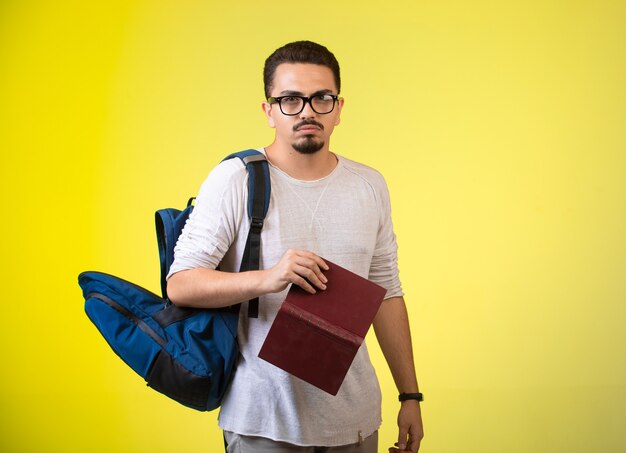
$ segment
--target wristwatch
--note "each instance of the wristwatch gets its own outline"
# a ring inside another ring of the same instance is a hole
[[[398,398],[400,402],[403,402],[409,400],[416,400],[420,402],[424,400],[423,394],[418,392],[419,393],[401,393]]]

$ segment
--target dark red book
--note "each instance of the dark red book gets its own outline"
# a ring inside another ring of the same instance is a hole
[[[296,285],[292,286],[275,319],[260,351],[259,357],[331,394],[336,395],[368,330],[376,315],[386,293],[386,289],[337,265],[325,260],[330,269],[324,273],[328,281],[326,290],[317,290],[317,294],[310,294]]]

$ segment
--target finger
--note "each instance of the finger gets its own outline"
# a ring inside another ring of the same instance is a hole
[[[418,425],[415,425],[414,429],[412,430],[411,437],[411,441],[414,445],[414,450],[416,453],[419,449],[421,445],[421,441],[423,440],[424,434],[423,427],[421,423],[421,418],[420,416],[420,421]]]
[[[309,284],[314,286],[320,289],[325,290],[326,286],[319,278],[315,272],[308,268],[303,266],[296,266],[294,269],[294,273],[306,279]]]
[[[421,442],[421,438],[413,435],[410,435],[409,439],[409,443],[407,449],[408,450],[414,453],[417,453],[420,447]]]
[[[329,270],[329,266],[328,265],[322,258],[317,255],[314,255],[314,258],[319,268],[326,270]]]
[[[324,283],[328,283],[328,279],[327,278],[319,268],[318,266],[318,272],[316,272],[316,275],[319,280]]]
[[[401,451],[406,450],[407,446],[407,439],[408,431],[404,428],[400,428],[399,430],[398,443],[398,447]]]
[[[321,280],[326,282],[327,280],[321,269],[328,270],[328,265],[320,258],[316,255],[310,253],[306,256],[302,255],[297,256],[294,261],[295,263],[308,268],[312,270],[317,276]]]
[[[308,279],[311,284],[321,289],[326,289],[325,283],[327,283],[328,279],[323,273],[320,267],[327,269],[330,267],[318,256],[311,252],[300,250],[289,249],[284,256],[284,260],[288,271],[296,273],[301,276]],[[296,283],[295,281],[290,278],[289,281]]]
[[[290,280],[292,283],[300,287],[307,292],[311,294],[316,294],[316,290],[315,289],[306,279],[295,273],[294,273],[292,278]]]
[[[300,250],[296,252],[298,255],[314,261],[317,266],[322,269],[327,270],[329,269],[329,267],[325,261],[319,256],[316,254],[312,252],[301,250]]]

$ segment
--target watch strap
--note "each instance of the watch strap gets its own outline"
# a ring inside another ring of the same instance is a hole
[[[401,402],[409,400],[415,400],[420,401],[420,402],[424,400],[423,395],[423,394],[419,392],[417,393],[401,393],[398,398],[400,402]]]

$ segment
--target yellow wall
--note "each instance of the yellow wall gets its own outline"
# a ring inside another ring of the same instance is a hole
[[[158,273],[152,214],[160,206],[182,206],[221,157],[231,151],[268,144],[273,138],[259,107],[262,98],[261,65],[274,48],[294,39],[315,39],[333,50],[341,62],[346,105],[331,148],[380,169],[389,181],[400,248],[401,272],[409,306],[418,374],[427,401],[423,405],[426,434],[422,452],[625,452],[623,426],[626,421],[626,201],[626,3],[618,0],[497,2],[480,0],[354,2],[321,0],[311,3],[287,1],[5,1],[0,2],[0,105],[2,285],[0,403],[0,451],[23,452],[210,452],[221,450],[215,414],[201,414],[178,405],[152,391],[114,355],[85,316],[76,277],[84,269],[109,271],[157,291]],[[373,337],[368,340],[385,394],[381,452],[394,441],[396,393]]]

